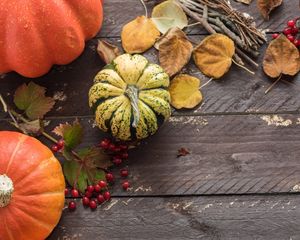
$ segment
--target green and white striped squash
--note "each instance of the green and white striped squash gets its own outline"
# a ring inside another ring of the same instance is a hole
[[[106,132],[110,132],[116,138],[124,141],[138,139],[143,139],[153,134],[158,130],[159,126],[169,118],[171,114],[170,99],[170,95],[167,89],[169,85],[169,75],[158,65],[150,63],[145,57],[138,55],[123,54],[115,59],[101,71],[97,74],[94,80],[94,84],[89,91],[89,104],[95,113],[95,121],[99,128]]]

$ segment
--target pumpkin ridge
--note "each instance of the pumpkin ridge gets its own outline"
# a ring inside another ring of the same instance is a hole
[[[25,141],[28,137],[25,135],[20,135],[20,138],[10,158],[7,164],[7,168],[5,173],[7,173],[9,169],[9,168],[13,161],[15,157],[17,152],[20,148],[21,146]]]
[[[15,188],[17,188],[18,183],[21,181],[23,181],[34,173],[37,168],[45,161],[55,160],[57,159],[53,156],[49,157],[51,158],[47,158],[40,161],[39,164],[36,165],[29,174],[25,175],[24,177],[14,181],[13,183],[14,183]]]
[[[9,238],[11,239],[9,240],[14,240],[14,239],[9,227],[8,226],[6,219],[6,218],[3,219],[3,223],[5,226],[5,228]],[[17,224],[18,226],[18,224],[15,220],[15,224]]]
[[[58,195],[60,195],[58,194],[63,195],[62,191],[56,191],[52,192],[50,191],[48,192],[39,193],[29,194],[16,194],[14,195],[19,197],[28,196],[53,196]]]
[[[165,120],[164,116],[155,111],[153,108],[144,101],[141,99],[139,99],[139,100],[149,107],[153,112],[154,113],[156,117],[158,122],[158,126],[162,125],[163,124]]]
[[[35,216],[33,216],[27,212],[20,208],[16,206],[14,206],[15,210],[22,212],[23,214],[27,216],[36,227],[39,227],[39,231],[41,226],[42,227],[44,227],[44,229],[51,233],[52,228],[51,224],[47,224],[47,223],[41,221],[41,219],[38,220],[33,217]]]

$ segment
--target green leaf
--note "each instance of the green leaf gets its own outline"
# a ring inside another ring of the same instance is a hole
[[[64,153],[68,153],[69,161],[65,161],[63,165],[63,169],[67,182],[72,186],[76,186],[83,193],[88,185],[94,184],[100,180],[105,180],[105,171],[102,169],[105,169],[112,164],[108,155],[104,154],[101,149],[94,147],[90,148],[85,148],[78,151],[78,155],[81,159],[81,162],[73,157],[70,152],[66,151]]]
[[[63,124],[61,124],[54,129],[53,132],[57,135],[63,137],[63,138],[65,142],[65,146],[70,149],[74,149],[76,147],[82,142],[83,134],[83,128],[77,118],[72,124],[67,123]]]
[[[44,117],[44,115],[50,111],[53,107],[55,103],[55,101],[53,98],[45,96],[46,89],[32,82],[31,81],[28,85],[24,84],[19,87],[16,91],[14,97],[14,102],[18,109],[24,111],[28,118],[32,120],[36,120]]]
[[[156,26],[162,34],[164,34],[170,29],[174,27],[178,27],[178,28],[182,29],[188,25],[188,19],[185,13],[181,7],[173,0],[169,0],[163,2],[155,7],[154,8],[152,14],[152,19]]]

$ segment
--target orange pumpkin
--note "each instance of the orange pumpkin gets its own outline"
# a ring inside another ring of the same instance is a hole
[[[64,195],[65,183],[64,178],[60,164],[49,149],[36,139],[19,133],[13,132],[0,131],[0,217],[1,221],[0,228],[0,240],[41,240],[46,238],[51,232],[57,224],[61,216],[62,210],[64,206]]]
[[[101,27],[103,19],[103,15],[102,0],[43,0],[39,1],[33,0],[20,1],[0,0],[0,73],[15,71],[24,76],[29,77],[38,77],[43,75],[49,71],[52,65],[56,64],[60,65],[64,65],[69,63],[78,57],[84,50],[85,41],[95,36]]]

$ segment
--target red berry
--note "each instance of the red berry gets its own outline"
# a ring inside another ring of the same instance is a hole
[[[283,31],[284,35],[286,35],[286,36],[292,33],[292,29],[290,28],[285,28]]]
[[[106,191],[107,192],[104,192],[103,196],[106,201],[110,200],[111,197],[110,192]]]
[[[108,149],[110,143],[108,139],[103,140],[101,141],[99,146],[104,149]]]
[[[91,193],[93,192],[90,192],[86,191],[85,193],[85,197],[90,198],[91,198],[93,194]]]
[[[294,20],[291,20],[287,22],[287,26],[291,28],[294,28],[296,23],[295,22]]]
[[[101,188],[105,188],[107,185],[107,183],[106,182],[101,180],[101,181],[98,182],[98,184]]]
[[[113,163],[118,166],[118,165],[122,164],[122,159],[120,157],[116,156],[113,158]]]
[[[65,192],[64,190],[65,196],[69,194],[69,189],[67,188],[65,188]]]
[[[298,47],[300,46],[300,40],[296,39],[294,40],[294,44],[297,48]]]
[[[299,31],[299,29],[295,27],[291,29],[291,34],[293,35],[297,35]]]
[[[79,197],[79,193],[77,189],[72,189],[71,193],[72,197],[76,198]]]
[[[85,206],[89,206],[90,200],[88,197],[83,197],[82,200],[83,205]]]
[[[123,153],[121,155],[122,160],[123,159],[127,159],[129,155],[128,154],[127,152]]]
[[[292,35],[288,35],[287,37],[289,41],[294,42],[295,41],[295,37]]]
[[[123,151],[129,150],[128,149],[127,145],[119,145],[120,149]]]
[[[103,204],[101,203],[105,202],[105,199],[103,195],[99,194],[97,197],[97,200],[99,204]]]
[[[93,193],[94,191],[94,186],[90,185],[87,187],[87,191]]]
[[[76,203],[74,201],[70,201],[68,205],[68,209],[73,211],[74,210],[76,209]]]
[[[130,183],[128,181],[124,181],[122,185],[123,189],[126,190],[130,187]]]
[[[128,175],[128,170],[126,169],[121,169],[120,173],[121,177],[127,177]]]
[[[115,144],[111,143],[110,143],[108,147],[109,150],[114,152],[116,147]]]
[[[60,150],[64,148],[64,144],[65,144],[63,139],[60,139],[57,143],[57,145],[59,149]]]
[[[117,146],[117,148],[116,146],[114,151],[116,152],[120,152],[121,150],[121,148]]]
[[[107,173],[106,176],[106,180],[109,182],[113,182],[114,181],[114,177],[112,173]]]
[[[274,33],[273,35],[272,33],[272,38],[275,39],[279,37],[279,34],[278,33]]]
[[[100,184],[96,184],[94,187],[95,192],[99,193],[101,190],[102,188],[98,185]]]
[[[97,208],[97,204],[95,200],[91,200],[89,203],[89,207],[93,210]]]
[[[51,149],[52,149],[53,152],[58,152],[59,151],[59,147],[56,145],[52,145]]]

